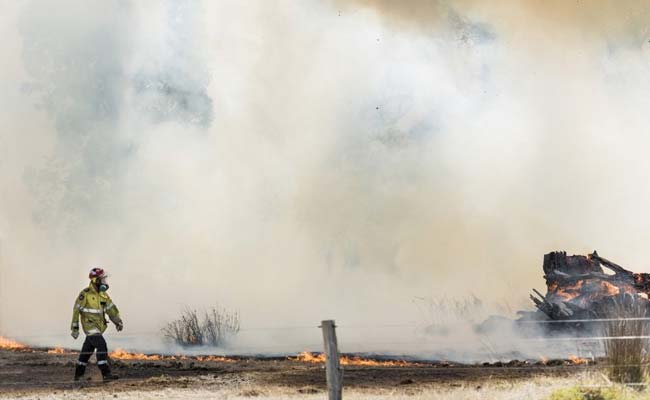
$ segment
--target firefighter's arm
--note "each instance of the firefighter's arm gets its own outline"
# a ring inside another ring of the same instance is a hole
[[[71,328],[71,334],[75,340],[79,335],[79,325],[80,309],[84,306],[85,302],[85,296],[82,292],[76,300],[73,308],[73,312],[71,325],[70,330]]]
[[[107,314],[112,322],[116,325],[116,329],[120,332],[123,328],[123,323],[118,308],[109,296],[105,309],[106,314]]]

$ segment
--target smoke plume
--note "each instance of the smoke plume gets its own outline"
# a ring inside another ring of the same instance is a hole
[[[583,2],[377,1],[363,0],[254,2],[65,0],[54,2],[3,2],[0,6],[2,45],[0,112],[1,245],[0,326],[5,333],[23,337],[67,333],[72,304],[92,266],[101,266],[112,272],[111,293],[133,335],[155,332],[185,305],[206,307],[215,302],[240,311],[244,327],[317,325],[321,319],[334,318],[342,325],[408,323],[426,320],[413,299],[474,296],[518,309],[531,287],[542,287],[541,255],[557,248],[580,254],[593,250],[638,272],[647,271],[646,238],[650,232],[647,94],[650,88],[648,12],[646,2]],[[250,341],[261,348],[291,338],[294,348],[319,338],[316,330],[307,334],[261,333]]]

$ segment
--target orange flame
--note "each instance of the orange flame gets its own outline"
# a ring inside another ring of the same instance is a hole
[[[326,359],[326,357],[324,353],[316,354],[317,353],[306,352],[306,351],[297,355],[295,358],[289,357],[290,360],[297,361],[313,363],[325,363]]]
[[[581,291],[584,284],[584,280],[579,280],[573,285],[567,285],[559,288],[557,284],[554,287],[556,295],[568,301],[576,297],[581,294]]]
[[[66,354],[66,353],[65,349],[59,347],[55,347],[57,348],[49,349],[47,352],[50,354]]]
[[[617,295],[620,293],[620,289],[612,284],[606,281],[601,281],[601,286],[603,290],[607,295],[612,296]]]
[[[11,350],[23,350],[28,348],[24,345],[13,340],[0,336],[0,349]]]
[[[400,367],[413,366],[417,366],[422,364],[409,362],[402,360],[377,360],[367,359],[356,356],[340,356],[340,364],[343,365],[368,366],[396,366]],[[289,357],[290,360],[311,363],[323,363],[326,361],[326,357],[324,353],[301,352],[297,357]]]
[[[568,358],[569,362],[574,365],[584,365],[588,364],[589,360],[584,358],[580,358],[574,355],[570,355]]]
[[[187,360],[194,359],[200,362],[235,362],[236,360],[221,356],[210,355],[204,356],[198,356],[194,358],[182,355],[173,356],[169,356],[153,354],[133,353],[125,351],[124,349],[119,348],[109,354],[109,357],[114,359],[125,360],[152,361],[166,361]]]
[[[561,287],[557,282],[553,282],[548,285],[548,292],[557,296],[563,301],[571,301],[576,299],[581,303],[587,304],[589,302],[602,297],[619,295],[621,292],[638,295],[644,295],[639,292],[631,285],[622,283],[617,286],[607,281],[596,278],[587,278],[579,280],[572,284],[563,284]]]
[[[113,359],[128,360],[156,361],[163,360],[165,357],[158,355],[148,355],[141,353],[131,353],[124,350],[124,349],[119,348],[109,354],[109,357]]]

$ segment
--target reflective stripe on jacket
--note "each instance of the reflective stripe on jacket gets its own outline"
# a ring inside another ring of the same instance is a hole
[[[91,283],[89,287],[82,290],[76,300],[73,311],[71,330],[79,330],[79,319],[81,319],[81,324],[85,333],[89,335],[103,334],[107,327],[107,322],[104,314],[107,314],[111,321],[116,324],[121,323],[121,320],[118,308],[112,301],[109,295],[105,292],[98,292]]]

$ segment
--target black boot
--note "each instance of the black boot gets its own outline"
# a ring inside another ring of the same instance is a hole
[[[81,364],[77,364],[76,366],[74,378],[75,381],[79,381],[84,375],[85,374],[86,366]]]
[[[107,364],[99,364],[98,366],[102,374],[103,380],[104,382],[113,381],[119,379],[119,377],[115,375],[114,376],[111,372],[110,366],[106,363]]]

